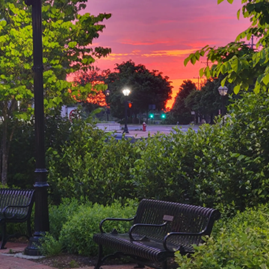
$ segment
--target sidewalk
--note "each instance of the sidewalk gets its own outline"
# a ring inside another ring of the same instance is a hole
[[[6,249],[2,250],[0,250],[0,269],[54,269],[58,267],[52,267],[45,265],[40,264],[31,260],[26,259],[22,258],[14,257],[15,254],[9,254],[12,253],[22,253],[26,247],[28,245],[24,243],[16,243],[8,242],[6,245]],[[136,265],[134,264],[132,265],[106,265],[102,266],[102,269],[133,269]],[[87,267],[77,268],[78,269],[94,269],[94,267],[92,266],[85,266]],[[145,267],[145,269],[150,269],[149,267]],[[63,268],[66,269],[70,269],[68,268]]]

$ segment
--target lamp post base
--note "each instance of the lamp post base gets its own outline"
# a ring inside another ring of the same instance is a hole
[[[27,247],[25,248],[24,253],[25,255],[34,256],[41,256],[41,253],[39,248],[41,244],[41,239],[44,237],[42,236],[34,236],[29,239],[29,243]]]

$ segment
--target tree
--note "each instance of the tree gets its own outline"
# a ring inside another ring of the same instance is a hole
[[[269,50],[268,46],[269,34],[269,4],[267,0],[241,0],[242,8],[238,10],[237,15],[238,19],[239,19],[241,12],[244,18],[249,18],[251,23],[250,27],[238,35],[235,41],[230,43],[224,47],[220,47],[218,48],[207,46],[191,54],[185,59],[184,64],[186,65],[189,61],[193,64],[206,54],[207,59],[214,64],[210,67],[202,68],[200,71],[200,76],[205,75],[208,77],[217,77],[221,74],[226,75],[222,81],[222,87],[227,82],[235,84],[234,91],[237,94],[241,89],[246,90],[253,86],[255,94],[256,93],[267,90],[269,81],[269,69],[268,65],[269,57]],[[254,37],[258,39],[256,47],[246,45],[244,41],[239,41],[245,39],[249,40]],[[226,0],[231,4],[234,0]],[[225,0],[218,0],[219,4]],[[261,44],[263,48],[259,48]]]
[[[185,80],[181,85],[178,92],[173,106],[170,112],[171,117],[172,121],[176,122],[180,124],[187,124],[191,122],[192,118],[191,114],[191,110],[185,105],[185,100],[192,92],[197,90],[196,87],[195,83],[194,83],[190,80]]]
[[[107,106],[105,91],[106,89],[107,91],[107,85],[103,83],[110,73],[111,73],[109,69],[101,71],[98,67],[94,69],[86,71],[80,71],[76,72],[74,78],[74,82],[78,84],[79,85],[84,86],[89,84],[92,85],[92,90],[84,101],[83,103],[83,107],[89,112],[91,112],[97,108],[105,106]]]
[[[111,107],[111,111],[114,116],[122,119],[124,115],[123,103],[124,97],[122,93],[123,88],[127,87],[131,89],[131,93],[129,97],[129,101],[132,102],[132,107],[134,114],[143,113],[148,113],[149,105],[154,105],[157,110],[165,109],[167,100],[171,99],[172,89],[171,82],[169,81],[169,77],[161,75],[163,74],[157,70],[150,71],[142,64],[137,65],[131,60],[116,65],[115,72],[110,73],[105,81],[109,88],[110,92],[110,97],[109,99]]]
[[[95,59],[107,55],[110,51],[110,49],[98,47],[94,48],[90,46],[94,38],[98,38],[100,32],[104,29],[105,25],[99,24],[105,19],[110,18],[111,14],[100,14],[96,17],[92,16],[88,13],[82,15],[78,14],[86,7],[84,0],[68,0],[58,1],[48,0],[42,4],[43,18],[42,22],[43,26],[44,96],[45,113],[50,114],[54,114],[62,105],[72,101],[71,96],[79,96],[80,99],[86,98],[91,89],[91,85],[83,87],[67,82],[65,79],[67,75],[80,69],[84,70],[88,70]],[[16,125],[23,121],[29,120],[33,114],[33,83],[31,67],[32,67],[32,24],[30,9],[23,4],[23,1],[10,0],[6,1],[0,0],[0,110],[2,139],[1,140],[1,179],[3,184],[7,184],[7,173],[8,153]]]
[[[210,79],[204,84],[200,91],[192,92],[188,96],[185,100],[185,106],[191,110],[196,112],[196,116],[198,116],[207,120],[207,122],[212,123],[214,122],[214,117],[218,115],[219,110],[222,106],[222,101],[224,101],[224,106],[227,107],[229,103],[230,98],[227,97],[231,95],[233,89],[233,85],[228,84],[228,95],[223,100],[219,93],[218,89],[221,84],[221,80],[224,78],[221,75],[220,78]]]

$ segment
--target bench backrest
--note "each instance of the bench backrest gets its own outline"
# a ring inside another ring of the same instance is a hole
[[[220,219],[220,214],[218,210],[185,204],[176,203],[156,200],[143,199],[138,206],[136,217],[133,223],[161,224],[165,221],[169,222],[163,229],[155,228],[138,228],[135,233],[143,234],[150,238],[158,240],[163,240],[166,234],[172,232],[180,232],[197,233],[204,230],[206,235],[210,235],[215,220]],[[188,245],[202,243],[201,236],[184,236],[184,238],[175,236],[171,238],[173,244],[177,244],[178,239],[182,244],[182,238],[186,243]]]
[[[8,208],[6,212],[9,215],[17,214],[20,218],[27,218],[31,211],[33,205],[34,199],[34,190],[30,190],[10,189],[0,189],[0,213],[3,212],[4,208],[7,206],[26,206],[28,207],[20,208]]]

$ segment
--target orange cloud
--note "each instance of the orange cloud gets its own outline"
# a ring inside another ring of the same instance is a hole
[[[148,54],[143,54],[140,56],[145,57],[153,57],[164,56],[181,57],[183,55],[187,55],[196,51],[198,49],[187,49],[185,50],[165,50],[153,51],[152,53]]]
[[[164,41],[157,41],[145,42],[141,41],[139,42],[137,41],[128,40],[120,42],[123,44],[132,45],[136,46],[137,45],[144,45],[146,46],[160,44],[166,44],[171,43],[168,40]]]

